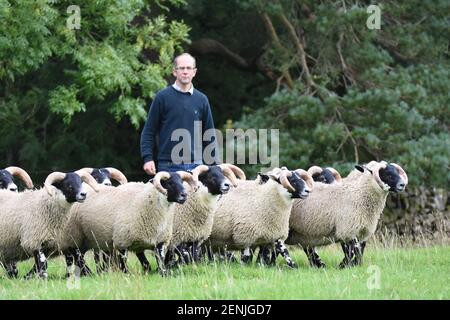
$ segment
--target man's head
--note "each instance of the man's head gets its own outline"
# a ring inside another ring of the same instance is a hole
[[[182,53],[184,54],[179,55],[174,59],[173,66],[173,74],[177,81],[178,85],[187,86],[191,86],[192,80],[196,74],[196,63],[195,58],[191,55],[187,53]]]

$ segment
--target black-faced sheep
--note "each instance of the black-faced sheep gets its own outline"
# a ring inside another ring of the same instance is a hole
[[[126,261],[126,254],[127,250],[139,252],[149,249],[155,249],[160,273],[164,274],[166,270],[164,264],[165,250],[170,241],[172,235],[174,203],[184,203],[188,196],[182,181],[192,182],[192,175],[185,172],[170,173],[166,172],[158,172],[152,182],[144,183],[131,182],[117,187],[103,187],[102,192],[89,198],[87,202],[74,207],[72,213],[74,218],[69,228],[72,238],[72,244],[70,249],[66,245],[63,251],[71,250],[76,253],[77,248],[82,254],[90,249],[98,249],[111,254],[118,251],[119,266],[123,272],[127,272]],[[77,263],[81,270],[85,269],[83,260],[77,258]]]
[[[69,173],[53,172],[46,178],[43,189],[14,193],[0,189],[0,262],[5,266],[34,256],[38,277],[47,278],[47,261],[46,256],[57,250],[58,244],[64,226],[68,219],[68,214],[71,207],[75,202],[83,202],[86,198],[86,193],[82,185],[82,181],[88,183],[94,190],[98,191],[97,184],[93,178],[85,171],[81,170]],[[9,276],[17,276],[16,273]]]
[[[316,184],[315,189],[308,199],[294,203],[289,223],[290,229],[289,237],[286,241],[287,244],[295,245],[299,244],[304,248],[326,245],[337,241],[341,242],[344,250],[345,257],[339,266],[343,267],[361,263],[360,258],[361,253],[354,246],[353,239],[366,241],[374,233],[381,214],[384,208],[389,191],[400,192],[404,190],[408,182],[407,174],[398,164],[384,162],[376,164],[372,162],[370,168],[363,166],[356,166],[357,172],[352,172],[349,179],[344,178],[341,184]],[[357,256],[354,262],[353,251]],[[321,261],[317,254],[316,261]]]
[[[14,182],[13,177],[17,177],[21,179],[25,184],[27,188],[32,189],[33,185],[32,181],[30,177],[26,171],[18,167],[17,167],[12,166],[7,168],[3,169],[0,170],[0,189],[6,189],[10,191],[14,191],[14,192],[18,191],[18,187],[17,186]]]
[[[208,241],[210,246],[215,250],[225,248],[232,250],[242,250],[242,262],[251,261],[253,251],[256,247],[271,245],[276,242],[278,246],[282,247],[283,254],[289,266],[294,267],[295,265],[283,243],[288,236],[290,212],[294,198],[307,198],[313,186],[311,176],[304,170],[291,171],[287,170],[281,170],[265,174],[260,174],[256,180],[250,181],[238,181],[238,186],[219,199],[217,208],[214,215],[213,229]]]

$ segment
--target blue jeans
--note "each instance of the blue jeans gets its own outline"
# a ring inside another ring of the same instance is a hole
[[[200,165],[200,164],[191,163],[187,164],[177,164],[170,162],[166,161],[162,161],[157,163],[157,172],[164,171],[170,172],[183,171],[191,171],[196,167]]]

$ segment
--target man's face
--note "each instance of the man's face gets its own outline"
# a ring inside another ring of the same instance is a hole
[[[196,73],[196,69],[194,65],[194,61],[191,57],[187,56],[180,56],[177,60],[177,64],[176,68],[173,69],[173,74],[177,81],[184,85],[188,85],[191,84],[192,80],[194,77]]]

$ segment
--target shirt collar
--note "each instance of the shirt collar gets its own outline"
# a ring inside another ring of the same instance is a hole
[[[172,86],[174,89],[180,92],[185,93],[190,93],[188,94],[193,95],[194,88],[192,83],[191,85],[191,88],[186,92],[181,90],[181,89],[176,83],[176,81]]]

